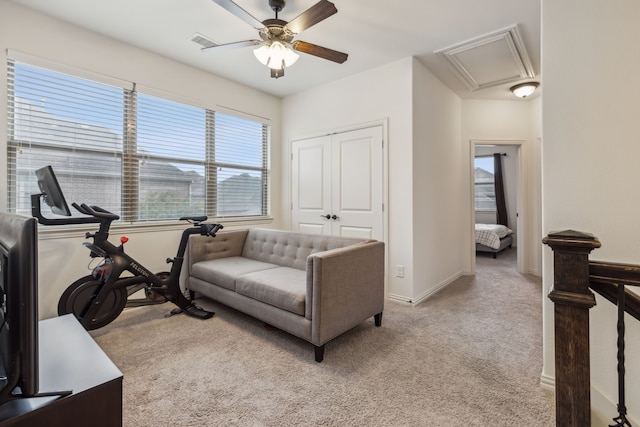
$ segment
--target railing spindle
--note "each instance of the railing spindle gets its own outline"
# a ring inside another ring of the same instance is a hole
[[[626,419],[627,411],[625,400],[625,322],[624,318],[625,310],[625,288],[624,284],[618,284],[617,289],[617,309],[618,313],[617,326],[617,353],[618,393],[618,403],[617,408],[619,416],[612,420],[616,423],[609,426],[611,427],[621,427],[626,426],[631,427],[630,422]]]

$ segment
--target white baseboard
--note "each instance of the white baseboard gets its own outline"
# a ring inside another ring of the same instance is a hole
[[[394,294],[388,294],[387,297],[388,298],[395,301],[405,303],[412,305],[416,305],[424,301],[457,279],[465,275],[460,271],[439,283],[434,287],[418,296],[416,299],[412,299],[405,296]]]
[[[407,304],[412,304],[412,300],[411,299],[404,296],[390,293],[388,295],[387,293],[387,298],[394,301]]]
[[[543,374],[541,376],[540,385],[544,388],[551,390],[555,390],[555,377],[550,376]]]
[[[453,275],[437,284],[436,286],[418,296],[416,300],[412,304],[416,305],[426,300],[430,297],[450,284],[462,276],[462,270]]]
[[[542,277],[542,274],[540,270],[536,269],[528,269],[528,274],[530,274],[538,277]]]
[[[604,394],[598,389],[592,385],[590,393],[591,399],[591,426],[606,426],[613,422],[613,419],[618,416],[617,408],[617,404]],[[555,378],[542,374],[540,382],[541,386],[551,390],[555,390]],[[631,414],[627,414],[627,418],[631,425],[640,425],[640,421]]]
[[[618,416],[617,403],[612,400],[598,389],[592,386],[591,389],[591,410],[592,426],[605,426],[611,424],[613,419]],[[631,425],[636,426],[640,425],[639,419],[628,413],[626,416]]]

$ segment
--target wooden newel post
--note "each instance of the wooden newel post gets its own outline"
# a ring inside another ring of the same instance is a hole
[[[554,304],[555,340],[556,412],[556,425],[566,427],[573,426],[582,427],[591,425],[590,391],[589,318],[589,309],[596,304],[595,298],[589,287],[589,253],[594,249],[600,247],[600,242],[592,235],[571,230],[559,232],[553,232],[543,239],[543,243],[549,245],[554,253],[554,284],[548,295]]]

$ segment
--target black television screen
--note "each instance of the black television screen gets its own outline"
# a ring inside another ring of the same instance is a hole
[[[67,204],[56,177],[51,166],[46,166],[35,171],[39,187],[44,197],[45,203],[50,207],[52,212],[59,215],[71,216],[71,213]]]
[[[6,213],[0,213],[0,300],[2,304],[0,311],[0,369],[4,375],[0,381],[0,404],[18,395],[27,397],[37,395],[39,386],[38,357],[38,321],[37,226],[37,219]]]

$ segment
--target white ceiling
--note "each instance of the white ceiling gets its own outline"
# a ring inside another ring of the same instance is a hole
[[[494,99],[514,99],[508,90],[513,82],[471,90],[452,71],[450,66],[436,52],[516,25],[536,75],[534,79],[540,81],[540,0],[408,0],[395,2],[379,0],[333,0],[339,12],[301,33],[295,38],[350,54],[348,60],[341,65],[305,54],[279,79],[270,78],[268,69],[256,60],[250,47],[208,54],[201,53],[200,46],[190,40],[196,32],[220,44],[259,38],[257,31],[210,0],[10,0],[20,4],[105,35],[278,96],[285,96],[410,56],[415,56],[449,87],[463,98]],[[266,0],[235,0],[237,4],[261,21],[275,17]],[[317,2],[317,0],[289,0],[278,18],[289,21]],[[487,64],[477,64],[482,71],[505,65],[490,55],[473,55]]]

